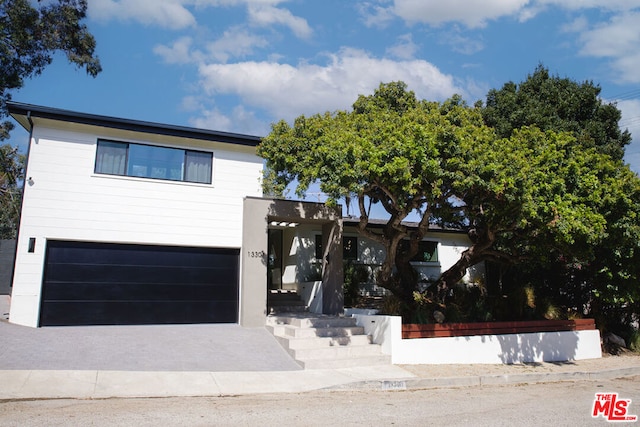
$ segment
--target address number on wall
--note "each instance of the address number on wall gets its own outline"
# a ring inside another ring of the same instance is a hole
[[[266,255],[264,251],[248,251],[248,256],[251,258],[262,258]]]

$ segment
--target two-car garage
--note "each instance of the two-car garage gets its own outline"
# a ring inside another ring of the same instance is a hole
[[[239,250],[230,248],[204,248],[65,241],[51,240],[47,243],[39,326],[84,325],[210,323],[234,323],[238,321],[239,269]]]

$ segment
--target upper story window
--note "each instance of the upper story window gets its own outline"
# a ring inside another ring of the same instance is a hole
[[[131,143],[102,140],[98,140],[95,169],[95,173],[190,182],[210,184],[212,179],[212,153],[174,148],[163,147]]]

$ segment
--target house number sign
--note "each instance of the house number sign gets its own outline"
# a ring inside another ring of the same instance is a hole
[[[248,251],[248,256],[251,258],[262,258],[266,256],[265,252],[263,251]]]

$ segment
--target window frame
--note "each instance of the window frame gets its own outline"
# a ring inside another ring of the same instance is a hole
[[[343,236],[342,238],[343,256],[343,260],[357,261],[359,253],[358,248],[358,236]],[[352,252],[355,252],[355,254],[351,253],[350,255],[345,249],[348,241],[352,243],[349,244],[352,245]]]
[[[358,246],[358,236],[344,236],[343,234],[341,243],[343,250],[343,260],[357,261],[359,253]],[[315,248],[315,259],[321,261],[323,252],[322,239],[322,234],[315,234],[315,240],[314,244]],[[347,251],[345,251],[345,245],[347,241],[351,241],[355,255],[353,254],[347,257]]]
[[[433,265],[440,263],[439,249],[440,243],[438,240],[434,240],[429,239],[429,240],[420,240],[418,251],[410,261],[410,263],[425,264]],[[435,255],[435,261],[432,256],[429,261],[424,260],[424,254],[426,251],[422,249],[422,245],[430,244],[434,246],[433,254]],[[423,257],[423,259],[419,259],[419,255]],[[408,241],[406,241],[408,245]]]
[[[115,176],[121,177],[178,183],[196,184],[205,185],[212,185],[213,181],[214,151],[198,150],[172,146],[157,145],[135,142],[114,140],[103,138],[97,138],[94,166],[94,173],[98,175]],[[175,150],[182,153],[181,174],[181,179],[174,179],[167,177],[160,177],[146,176],[151,174],[140,175],[130,174],[131,167],[130,162],[131,161],[130,150],[132,145],[137,146],[171,150]],[[125,147],[124,166],[124,173],[111,173],[98,170],[99,164],[100,142],[112,144],[120,144]],[[187,161],[189,153],[204,154],[210,159],[208,181],[187,180]]]

